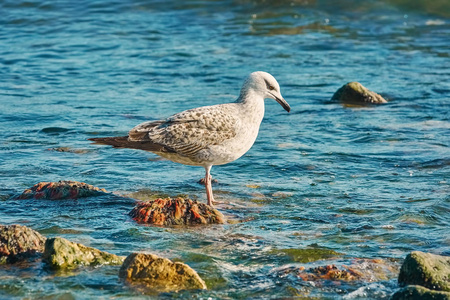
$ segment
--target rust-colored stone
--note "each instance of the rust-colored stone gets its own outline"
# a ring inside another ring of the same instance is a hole
[[[101,189],[88,184],[82,182],[72,181],[60,181],[58,182],[41,182],[26,190],[17,198],[20,199],[48,199],[52,200],[71,199],[75,199],[79,198],[84,197],[96,196],[103,193],[107,193],[105,189]]]
[[[32,229],[25,226],[17,225],[0,225],[0,263],[11,263],[34,256],[35,254],[44,252],[44,245],[46,238]]]
[[[168,198],[159,198],[154,200],[143,202],[139,202],[134,209],[130,212],[130,216],[139,223],[143,223],[163,226],[174,225],[212,224],[221,224],[225,222],[224,216],[216,209],[207,205],[190,199],[178,198],[174,199]]]
[[[307,268],[303,266],[297,267],[290,267],[283,270],[281,274],[291,274],[296,276],[303,281],[311,281],[318,282],[326,280],[333,281],[365,281],[370,282],[390,279],[395,278],[398,273],[398,264],[387,260],[377,259],[365,259],[361,258],[352,260],[350,265],[341,265],[337,266],[333,264],[315,267]]]

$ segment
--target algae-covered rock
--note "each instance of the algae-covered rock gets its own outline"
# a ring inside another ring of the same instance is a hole
[[[57,148],[52,148],[46,149],[49,151],[64,152],[80,154],[85,154],[91,151],[87,149],[75,149],[68,147],[55,147]]]
[[[131,253],[125,260],[119,272],[119,277],[124,280],[132,284],[136,284],[154,290],[162,292],[176,291],[190,289],[205,289],[207,288],[205,283],[195,271],[187,265],[180,262],[173,262],[168,259],[159,257],[153,254],[137,253]]]
[[[367,89],[363,85],[358,82],[351,82],[344,85],[336,91],[331,100],[336,100],[340,101],[344,103],[353,104],[378,104],[387,103],[387,101],[380,95]]]
[[[450,292],[450,257],[437,255],[418,251],[414,251],[407,255],[400,271],[398,281],[400,285],[420,285],[433,290],[438,290]]]
[[[307,269],[299,268],[300,273],[299,271],[298,275],[302,280],[307,281],[330,280],[334,281],[339,280],[347,281],[360,280],[362,277],[362,273],[353,269],[349,268],[339,268],[334,265],[328,265],[326,266],[321,266]]]
[[[20,199],[28,199],[32,198],[37,199],[48,199],[52,200],[71,199],[101,195],[101,194],[106,193],[106,189],[101,189],[85,183],[74,181],[61,181],[57,182],[41,182],[26,190],[17,198]]]
[[[333,27],[329,25],[323,24],[320,22],[314,22],[304,25],[295,27],[291,26],[285,26],[274,28],[269,30],[267,34],[270,35],[295,35],[304,34],[310,32],[322,32],[332,34],[339,33],[340,29]]]
[[[174,199],[168,198],[163,199],[159,198],[155,200],[138,203],[134,209],[130,212],[130,216],[139,223],[167,226],[174,225],[214,224],[221,224],[225,222],[224,216],[216,209],[210,206],[190,199],[178,198]]]
[[[296,278],[303,281],[319,282],[324,280],[337,281],[360,281],[373,282],[392,279],[398,276],[398,264],[394,261],[379,259],[372,259],[358,258],[350,261],[346,264],[335,265],[335,264],[311,267],[299,266],[288,266],[277,271],[277,275],[284,278],[287,274],[292,275]]]
[[[390,299],[393,300],[450,300],[450,292],[431,290],[419,285],[410,285],[401,289],[392,295]]]
[[[74,268],[81,265],[101,265],[105,264],[114,265],[121,265],[125,258],[123,257],[101,251],[97,249],[85,246],[81,244],[71,242],[63,238],[58,237],[56,238],[49,238],[45,243],[45,250],[43,256],[43,261],[47,263],[52,269]]]
[[[342,255],[342,254],[330,249],[317,247],[310,247],[312,248],[298,249],[293,248],[285,249],[280,249],[272,250],[271,254],[283,254],[291,260],[295,262],[305,263],[312,262],[320,260],[327,259]]]
[[[46,238],[32,229],[25,226],[17,225],[0,225],[0,263],[11,263],[32,257],[44,251],[44,245]]]

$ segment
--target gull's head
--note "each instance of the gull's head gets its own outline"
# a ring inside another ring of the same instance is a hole
[[[288,103],[284,99],[281,94],[280,87],[278,83],[274,77],[270,74],[266,72],[258,71],[250,74],[244,83],[242,89],[241,94],[246,94],[250,90],[262,97],[263,99],[270,98],[275,100],[288,112],[290,111],[290,107]]]

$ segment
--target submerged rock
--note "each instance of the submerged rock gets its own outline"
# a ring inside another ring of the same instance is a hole
[[[199,180],[198,181],[199,184],[205,185],[205,179],[204,177]],[[218,182],[218,180],[213,178],[211,181],[212,184],[217,184]]]
[[[344,85],[339,89],[335,93],[330,100],[337,100],[345,103],[352,104],[378,104],[387,103],[387,101],[380,95],[367,89],[363,85],[358,82],[351,82]]]
[[[401,289],[395,293],[391,296],[390,300],[450,300],[450,292],[431,290],[419,285],[410,285]]]
[[[97,249],[85,246],[81,244],[71,242],[63,238],[58,237],[56,238],[49,238],[45,243],[45,250],[43,256],[43,261],[47,263],[52,269],[59,269],[66,268],[71,269],[81,265],[120,265],[124,261],[125,257],[119,256],[101,251]]]
[[[363,281],[372,282],[391,279],[396,277],[398,273],[398,267],[393,262],[381,259],[361,259],[353,259],[348,265],[343,264],[338,266],[334,264],[322,266],[307,268],[303,266],[299,267],[288,267],[278,272],[278,275],[283,277],[287,274],[293,275],[302,280],[303,281],[310,281],[314,282],[327,280],[334,281]]]
[[[295,262],[305,263],[309,262],[313,262],[318,260],[329,259],[337,256],[341,256],[342,254],[330,249],[318,247],[310,247],[312,248],[298,249],[293,248],[285,249],[278,249],[270,251],[273,254],[284,255],[291,260]]]
[[[326,266],[321,266],[307,269],[303,268],[299,268],[297,276],[301,278],[304,281],[332,280],[334,281],[339,280],[352,281],[361,279],[362,273],[358,271],[354,270],[350,268],[343,268],[339,269],[336,265],[328,265]]]
[[[210,206],[190,199],[178,198],[174,199],[168,198],[163,199],[159,198],[158,199],[150,201],[138,203],[134,209],[130,212],[130,216],[139,223],[158,225],[164,226],[177,225],[211,224],[223,224],[225,221],[224,216],[216,209]]]
[[[280,27],[269,30],[267,34],[270,35],[295,35],[304,34],[312,31],[317,32],[322,32],[332,34],[339,32],[340,30],[336,28],[329,25],[323,24],[320,22],[314,22],[312,23],[295,27],[290,26]]]
[[[61,152],[66,152],[80,154],[85,154],[91,151],[87,149],[76,149],[68,147],[57,147],[55,148],[50,148],[46,150],[50,151]]]
[[[429,289],[450,292],[450,257],[437,255],[418,251],[414,251],[407,255],[401,268],[398,280],[399,284],[403,286],[406,285],[419,285]]]
[[[125,260],[119,272],[119,277],[124,280],[132,284],[136,284],[154,290],[162,292],[176,291],[190,289],[207,289],[206,284],[194,270],[187,265],[179,262],[173,262],[168,259],[159,257],[153,254],[137,253],[131,253]]]
[[[17,198],[20,199],[28,199],[32,198],[37,199],[48,199],[52,200],[71,199],[75,199],[85,197],[96,196],[107,192],[105,189],[101,189],[85,183],[74,181],[60,181],[58,182],[41,182],[26,190]]]
[[[34,230],[25,226],[17,225],[0,225],[0,264],[5,263],[14,263],[14,262],[30,258],[44,251],[44,245],[46,238]]]

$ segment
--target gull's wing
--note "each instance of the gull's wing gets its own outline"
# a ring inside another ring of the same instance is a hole
[[[146,122],[138,125],[129,132],[128,140],[131,142],[138,142],[144,144],[160,145],[162,152],[173,152],[187,157],[194,156],[200,151],[214,145],[219,145],[228,140],[236,136],[239,120],[237,116],[237,108],[235,103],[224,104],[197,108],[185,111],[174,115],[163,121]]]

